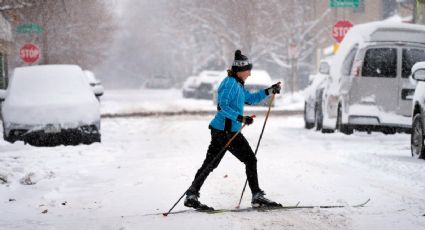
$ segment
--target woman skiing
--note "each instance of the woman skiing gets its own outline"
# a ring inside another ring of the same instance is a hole
[[[243,115],[244,109],[244,104],[256,104],[265,99],[268,95],[280,93],[281,88],[279,83],[275,84],[268,88],[254,93],[251,93],[244,88],[244,84],[251,73],[252,65],[246,56],[242,55],[241,50],[236,50],[233,64],[230,70],[228,70],[228,75],[221,83],[218,89],[217,106],[217,113],[210,123],[209,128],[211,131],[211,141],[207,151],[206,157],[202,165],[197,172],[193,181],[190,187],[186,192],[185,206],[194,208],[200,210],[213,210],[213,208],[201,203],[198,199],[200,190],[204,182],[210,173],[218,166],[226,151],[221,151],[230,138],[241,128],[241,123],[248,125],[253,123],[253,117]],[[251,203],[253,207],[275,207],[281,205],[264,197],[265,193],[260,188],[258,183],[257,168],[257,160],[253,151],[244,136],[240,132],[232,142],[227,149],[246,166],[246,173],[248,181],[252,194],[252,199]]]

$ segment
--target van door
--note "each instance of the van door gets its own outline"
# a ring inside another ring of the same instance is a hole
[[[398,89],[397,66],[397,47],[374,47],[366,49],[361,70],[361,75],[357,77],[353,77],[352,87],[350,93],[351,98],[350,99],[351,104],[360,104],[375,105],[379,108],[387,112],[395,112],[398,106],[397,93]]]
[[[399,85],[398,106],[398,114],[406,116],[411,116],[412,102],[413,96],[415,89],[415,85],[412,84],[409,78],[411,77],[411,68],[416,62],[425,61],[425,47],[406,47],[402,48],[401,63],[401,76]]]

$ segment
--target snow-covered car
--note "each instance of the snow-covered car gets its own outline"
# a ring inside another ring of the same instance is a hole
[[[411,144],[411,150],[412,156],[421,159],[425,159],[425,147],[424,143],[425,131],[425,62],[417,62],[412,68],[412,78],[417,81],[415,92],[413,97],[412,110],[412,121]]]
[[[89,84],[92,88],[93,91],[95,95],[98,99],[99,101],[100,97],[104,94],[104,88],[100,80],[96,78],[95,74],[91,71],[89,70],[85,70],[83,71],[88,80]]]
[[[332,83],[324,90],[323,111],[323,132],[332,131],[336,129],[345,134],[351,134],[354,129],[362,131],[381,131],[386,134],[391,134],[397,132],[411,132],[411,116],[412,96],[414,92],[414,86],[409,79],[411,68],[416,62],[425,60],[425,26],[403,23],[382,21],[357,25],[351,28],[346,35],[333,59],[332,66],[330,73]]]
[[[213,96],[213,91],[214,85],[218,84],[227,74],[223,71],[215,71],[207,70],[201,72],[198,77],[197,82],[196,98],[207,99],[211,99]]]
[[[244,88],[251,92],[255,92],[261,89],[264,89],[269,87],[273,84],[270,76],[267,71],[263,70],[251,70],[251,75],[246,81],[244,85]],[[217,91],[220,84],[224,77],[222,77],[218,83],[213,87],[213,102],[216,106],[217,102]],[[269,105],[269,97],[268,97],[258,104],[258,105],[267,106]],[[275,101],[279,98],[280,98],[280,94],[277,94]]]
[[[211,99],[213,95],[213,90],[214,86],[220,82],[226,75],[226,71],[213,71],[209,70],[207,71],[203,71],[197,76],[191,76],[187,78],[183,85],[182,94],[183,92],[183,97],[188,98],[207,99]]]
[[[182,91],[183,97],[186,98],[195,98],[196,96],[198,84],[197,82],[198,78],[198,76],[191,76],[187,78],[183,84]]]
[[[309,83],[308,87],[304,91],[304,96],[305,100],[304,107],[304,118],[305,128],[310,129],[316,126],[316,130],[321,130],[322,126],[323,119],[322,110],[322,97],[324,89],[328,82],[330,77],[329,75],[331,63],[331,56],[329,58],[322,60],[319,66],[319,70],[317,74],[313,74],[309,76]]]
[[[63,144],[65,145],[69,144],[74,145],[81,143],[88,144],[101,141],[100,126],[100,106],[88,82],[87,78],[80,67],[75,65],[41,65],[37,66],[20,67],[15,69],[11,78],[9,87],[5,90],[0,90],[0,100],[3,100],[2,110],[3,136],[4,140],[12,143],[16,141],[20,140],[33,145],[46,145],[51,146]]]

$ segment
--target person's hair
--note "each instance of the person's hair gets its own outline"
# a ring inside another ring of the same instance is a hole
[[[235,71],[234,71],[230,69],[227,70],[228,76],[237,76]]]

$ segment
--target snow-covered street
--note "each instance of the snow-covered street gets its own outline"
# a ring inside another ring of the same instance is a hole
[[[370,203],[362,208],[284,210],[267,212],[223,213],[216,214],[188,213],[167,216],[146,214],[166,212],[186,189],[204,158],[210,137],[207,127],[212,116],[165,116],[161,117],[102,119],[102,143],[87,146],[43,148],[36,148],[20,143],[10,144],[0,140],[0,229],[319,229],[425,229],[425,161],[410,157],[410,135],[402,134],[391,135],[358,133],[348,136],[338,133],[325,135],[311,130],[304,130],[302,116],[275,116],[271,113],[258,154],[258,166],[260,185],[270,198],[287,205],[293,205],[300,201],[302,205],[343,205],[360,203],[371,197]],[[236,206],[245,180],[243,164],[228,152],[220,165],[210,176],[202,188],[200,200],[216,208],[232,208]],[[256,122],[242,131],[254,150],[265,117],[258,113]],[[250,193],[247,188],[241,207],[250,206]],[[180,203],[174,210],[187,209]]]

